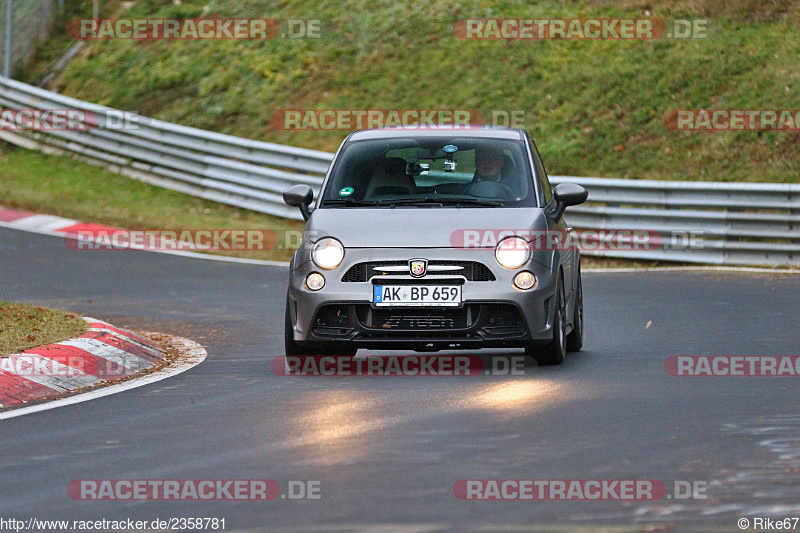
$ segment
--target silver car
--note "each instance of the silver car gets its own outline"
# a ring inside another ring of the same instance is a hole
[[[457,127],[432,129],[384,128],[354,132],[346,138],[333,160],[316,202],[311,187],[296,184],[282,193],[286,204],[299,208],[307,221],[303,243],[292,257],[285,315],[285,347],[287,355],[338,354],[354,355],[359,348],[429,351],[496,347],[523,348],[541,364],[561,364],[567,352],[580,350],[583,342],[583,303],[579,251],[569,244],[569,230],[564,219],[565,207],[585,202],[587,191],[576,184],[561,184],[551,189],[544,166],[534,143],[526,131],[512,128]]]

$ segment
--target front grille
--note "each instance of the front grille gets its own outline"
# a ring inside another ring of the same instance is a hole
[[[354,334],[358,337],[386,337],[422,334],[436,336],[458,334],[471,336],[476,329],[487,338],[500,338],[523,335],[527,330],[524,319],[519,308],[511,304],[489,303],[479,303],[467,304],[460,308],[430,307],[421,308],[405,307],[383,307],[375,308],[368,304],[359,303],[325,304],[317,312],[311,324],[312,332],[318,337],[332,339],[349,339]]]
[[[450,265],[462,268],[458,269],[439,271],[428,271],[425,277],[420,279],[436,276],[464,276],[467,281],[494,281],[496,278],[488,267],[482,263],[473,261],[432,260],[428,262],[428,266]],[[377,269],[378,267],[401,266],[408,266],[408,261],[383,261],[379,262],[364,262],[353,265],[342,277],[342,282],[365,282],[374,276],[380,276],[385,273]],[[396,272],[401,273],[409,274],[407,272]]]
[[[366,328],[379,329],[384,331],[401,330],[425,331],[436,330],[450,330],[467,328],[473,324],[473,313],[470,305],[460,309],[408,309],[404,308],[384,309],[366,309],[366,314],[361,321]]]

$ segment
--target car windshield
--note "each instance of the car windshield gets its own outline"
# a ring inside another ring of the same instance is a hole
[[[338,158],[324,192],[320,207],[382,207],[411,206],[442,207],[447,206],[480,207],[528,207],[537,205],[534,183],[522,141],[481,138],[398,138],[365,140],[348,143]]]

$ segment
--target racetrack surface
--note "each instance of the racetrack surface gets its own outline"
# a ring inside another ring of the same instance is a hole
[[[406,525],[408,530],[491,529],[514,526],[521,530],[663,523],[677,524],[679,529],[735,531],[739,516],[799,516],[800,378],[690,378],[669,376],[662,365],[670,355],[799,355],[800,278],[796,276],[675,272],[584,274],[586,337],[584,350],[557,367],[528,367],[524,376],[341,378],[278,377],[270,369],[270,360],[283,352],[283,324],[286,272],[285,268],[232,264],[137,251],[71,251],[57,238],[0,228],[0,298],[70,309],[132,328],[174,333],[204,343],[210,355],[199,367],[165,381],[100,399],[1,421],[0,516],[80,520],[225,517],[227,530],[350,530],[373,524]],[[707,481],[708,499],[677,502],[463,502],[453,497],[453,483],[465,478],[608,479],[653,479]],[[71,500],[65,488],[72,479],[229,479],[322,480],[323,498],[317,501],[223,502],[87,502]]]

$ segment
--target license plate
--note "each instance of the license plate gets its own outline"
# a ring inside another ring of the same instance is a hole
[[[373,303],[377,306],[460,306],[462,299],[461,285],[374,285],[373,290]]]

